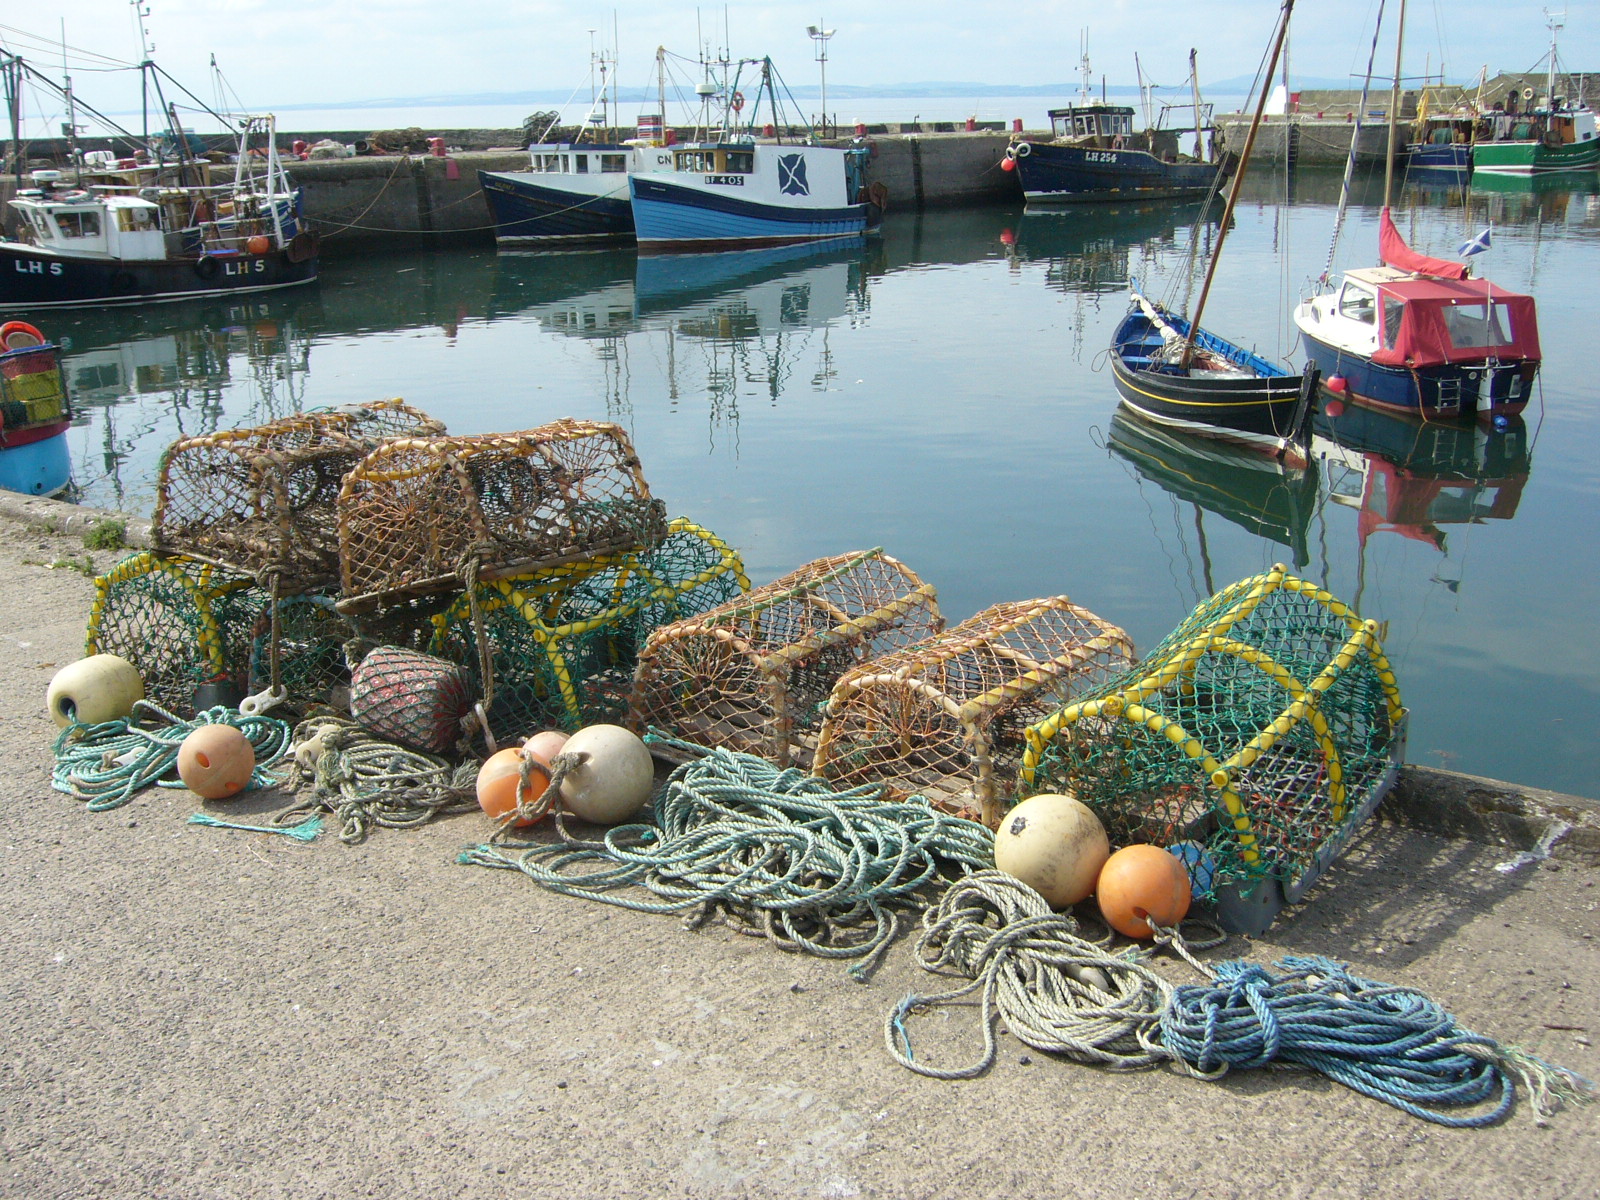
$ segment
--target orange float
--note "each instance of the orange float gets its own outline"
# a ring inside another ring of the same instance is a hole
[[[498,751],[489,757],[479,769],[475,787],[477,798],[484,812],[493,820],[500,822],[519,807],[519,803],[533,804],[543,796],[548,787],[551,777],[549,764],[523,748],[512,747]],[[519,828],[534,825],[544,814],[542,810],[537,817],[512,819],[511,824]],[[524,761],[529,766],[526,785],[522,779]]]
[[[1174,926],[1186,916],[1191,902],[1191,883],[1186,869],[1177,857],[1160,847],[1140,844],[1123,847],[1106,860],[1096,883],[1096,898],[1102,915],[1111,927],[1126,936],[1138,939],[1151,939],[1154,935],[1150,920],[1164,927]]]
[[[244,733],[235,726],[224,724],[207,724],[198,727],[185,737],[179,748],[177,766],[180,779],[191,791],[208,800],[219,800],[234,796],[249,785],[256,763],[254,748]]]

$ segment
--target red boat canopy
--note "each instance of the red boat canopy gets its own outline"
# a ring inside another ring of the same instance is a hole
[[[1541,357],[1535,302],[1531,296],[1510,292],[1482,279],[1405,278],[1377,283],[1382,313],[1382,344],[1371,360],[1385,366],[1425,367],[1487,359],[1540,361]]]
[[[1466,279],[1468,272],[1466,265],[1427,256],[1411,249],[1406,243],[1393,223],[1389,208],[1385,207],[1381,210],[1379,230],[1379,255],[1385,264],[1400,270],[1453,280]]]

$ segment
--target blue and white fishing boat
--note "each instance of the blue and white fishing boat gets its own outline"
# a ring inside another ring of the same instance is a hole
[[[72,414],[63,379],[58,347],[46,341],[38,329],[24,321],[9,321],[0,326],[0,489],[32,495],[51,496],[65,490],[70,483],[70,459],[66,438]]]
[[[630,182],[636,234],[641,251],[745,248],[782,245],[820,239],[858,237],[879,223],[887,196],[880,184],[869,190],[865,180],[866,149],[824,146],[808,142],[757,141],[753,114],[749,128],[708,140],[673,147],[671,170],[631,175]],[[781,131],[770,60],[759,60],[761,75],[752,114],[760,109],[763,96],[770,98],[774,119],[767,125],[768,137]],[[728,113],[738,113],[745,105],[736,83],[729,93]]]

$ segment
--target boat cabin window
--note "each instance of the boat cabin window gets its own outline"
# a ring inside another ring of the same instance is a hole
[[[602,173],[625,173],[627,169],[627,156],[623,154],[600,154],[600,169]]]
[[[730,150],[725,153],[725,164],[724,171],[731,174],[749,174],[754,172],[754,151],[736,151]]]
[[[584,174],[589,173],[589,156],[586,154],[575,154],[571,156],[572,166],[572,173],[579,174]]]
[[[560,172],[564,169],[562,160],[564,156],[557,154],[542,154],[535,158],[532,165],[534,170],[542,172]]]
[[[1509,312],[1504,304],[1467,303],[1448,306],[1443,311],[1445,326],[1452,345],[1458,348],[1497,347],[1511,344]]]
[[[74,238],[99,237],[101,233],[101,224],[99,211],[58,211],[54,213],[54,221],[63,238]]]
[[[1338,309],[1341,316],[1368,324],[1375,324],[1375,295],[1370,291],[1346,284],[1340,294]]]
[[[1385,294],[1383,302],[1384,318],[1384,345],[1393,348],[1396,343],[1401,325],[1405,307],[1403,302]]]
[[[675,168],[680,171],[710,173],[715,172],[715,157],[713,152],[700,150],[676,151],[674,158]]]

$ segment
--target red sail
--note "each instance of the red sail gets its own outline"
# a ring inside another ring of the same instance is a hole
[[[1385,207],[1381,212],[1379,234],[1379,252],[1383,263],[1394,268],[1444,279],[1462,280],[1466,278],[1468,271],[1465,265],[1427,256],[1414,251],[1407,245],[1392,221],[1389,208]]]

